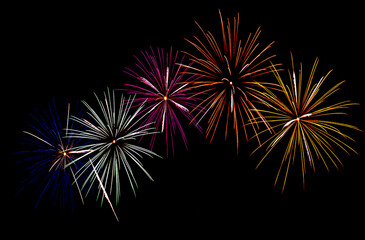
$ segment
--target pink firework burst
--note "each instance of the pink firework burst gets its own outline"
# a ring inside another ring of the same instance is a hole
[[[136,94],[134,101],[137,107],[144,103],[145,107],[143,111],[145,116],[143,124],[154,122],[158,131],[164,136],[166,148],[166,157],[171,149],[174,156],[174,136],[179,132],[186,148],[188,148],[186,135],[183,128],[180,118],[184,118],[197,127],[201,133],[202,130],[189,111],[197,107],[196,102],[200,100],[191,89],[191,83],[199,77],[196,75],[186,75],[187,68],[183,68],[182,65],[190,65],[193,63],[184,63],[185,58],[183,54],[170,48],[170,51],[165,53],[163,49],[159,48],[155,50],[151,46],[150,51],[141,51],[141,57],[134,56],[136,63],[134,68],[126,68],[124,72],[138,80],[138,82],[124,85],[128,88],[124,89],[128,94]],[[153,135],[150,144],[150,148],[153,148],[157,135]]]

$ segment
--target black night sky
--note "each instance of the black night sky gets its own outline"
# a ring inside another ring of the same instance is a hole
[[[21,150],[22,131],[26,128],[29,115],[35,108],[45,107],[52,99],[62,102],[67,97],[74,101],[93,99],[93,92],[100,94],[108,88],[121,88],[124,79],[129,77],[121,71],[134,63],[133,55],[152,46],[185,50],[190,47],[184,39],[201,33],[193,21],[198,22],[204,29],[220,35],[219,7],[224,18],[233,17],[240,12],[240,38],[244,39],[261,25],[262,32],[260,39],[264,45],[276,41],[269,53],[277,54],[276,61],[289,67],[291,50],[297,63],[304,62],[304,71],[309,71],[316,57],[320,58],[318,71],[321,75],[334,68],[328,81],[347,81],[335,95],[343,100],[349,99],[362,105],[348,109],[347,122],[364,129],[362,112],[364,103],[363,72],[364,41],[361,6],[340,2],[323,5],[316,1],[269,3],[240,1],[218,4],[202,4],[179,1],[162,4],[150,2],[146,5],[142,3],[108,5],[88,4],[69,5],[59,3],[17,6],[9,6],[9,15],[6,19],[5,32],[7,56],[5,68],[10,73],[3,77],[2,112],[5,152],[2,156],[3,189],[2,194],[4,216],[9,226],[36,232],[50,231],[56,234],[72,229],[82,236],[95,230],[99,233],[115,231],[122,236],[129,234],[152,236],[165,236],[174,239],[178,236],[214,236],[219,233],[239,236],[286,235],[293,229],[298,236],[319,230],[326,234],[359,233],[364,213],[364,166],[362,148],[364,134],[350,130],[346,132],[357,141],[354,145],[360,156],[341,154],[344,165],[338,172],[334,167],[329,173],[319,164],[315,174],[308,169],[304,191],[300,175],[290,174],[284,193],[273,185],[281,157],[280,151],[264,161],[258,169],[254,170],[258,160],[249,156],[257,143],[253,141],[247,143],[242,137],[238,156],[232,138],[225,141],[222,133],[217,135],[211,144],[192,126],[186,126],[189,148],[177,144],[175,156],[170,156],[166,159],[143,159],[144,166],[156,181],[151,183],[143,174],[137,175],[140,186],[136,199],[127,185],[122,192],[122,198],[116,209],[121,223],[116,222],[108,205],[95,203],[93,195],[87,198],[85,207],[76,202],[74,212],[53,207],[46,201],[34,212],[34,198],[31,188],[23,194],[17,195],[22,179],[21,166],[15,163],[20,156],[14,153]],[[222,239],[232,239],[228,235]]]

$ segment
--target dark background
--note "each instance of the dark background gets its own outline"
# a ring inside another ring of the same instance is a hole
[[[151,46],[164,48],[189,49],[184,39],[201,34],[194,21],[220,37],[218,8],[222,10],[223,17],[233,17],[240,12],[240,38],[244,39],[260,25],[262,29],[261,42],[265,44],[276,41],[270,52],[277,53],[277,62],[289,65],[289,51],[293,52],[296,62],[303,61],[308,72],[316,56],[320,56],[319,71],[321,75],[334,68],[329,81],[346,81],[337,97],[363,104],[363,71],[364,41],[361,6],[336,2],[323,6],[316,1],[297,4],[289,2],[271,4],[242,1],[219,4],[178,1],[161,3],[133,3],[113,5],[83,4],[49,4],[8,6],[3,37],[7,40],[5,69],[7,73],[2,82],[2,127],[6,154],[2,154],[3,206],[7,225],[33,232],[51,231],[68,235],[72,229],[81,235],[95,232],[103,234],[112,229],[120,233],[121,237],[128,233],[156,236],[168,235],[171,240],[180,235],[193,236],[198,234],[215,236],[216,232],[241,236],[269,234],[288,234],[292,229],[299,235],[319,231],[328,234],[357,233],[364,222],[364,190],[362,146],[364,134],[348,130],[358,143],[354,144],[360,155],[342,156],[344,168],[327,173],[322,165],[314,175],[309,169],[306,180],[306,189],[302,189],[301,176],[291,175],[285,191],[282,195],[279,187],[272,186],[282,155],[271,156],[255,171],[257,159],[248,157],[256,145],[254,141],[246,143],[242,137],[239,155],[235,154],[235,143],[217,136],[211,145],[192,127],[187,127],[189,150],[185,150],[182,145],[177,145],[175,156],[163,160],[155,159],[144,159],[145,167],[155,179],[153,183],[143,176],[138,176],[140,188],[135,199],[130,189],[125,188],[120,204],[116,208],[121,222],[117,224],[107,204],[101,208],[90,197],[85,206],[76,205],[76,209],[72,212],[47,206],[47,202],[33,212],[35,197],[29,194],[16,195],[22,177],[19,165],[14,164],[18,156],[13,153],[21,150],[22,130],[26,128],[26,120],[33,109],[45,107],[51,100],[62,101],[67,97],[75,101],[93,98],[92,92],[100,93],[107,88],[120,88],[126,75],[120,71],[134,63],[132,55]],[[363,105],[349,110],[346,121],[363,129]]]

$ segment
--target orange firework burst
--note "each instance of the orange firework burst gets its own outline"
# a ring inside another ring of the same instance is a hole
[[[344,123],[338,121],[336,116],[347,114],[342,110],[358,104],[350,102],[349,100],[338,102],[328,104],[328,98],[339,90],[339,86],[345,82],[343,81],[338,83],[320,95],[322,85],[332,70],[320,78],[317,82],[313,83],[315,78],[314,76],[318,63],[318,58],[315,60],[305,88],[302,88],[303,82],[303,75],[302,64],[300,64],[299,74],[295,74],[293,57],[291,55],[292,67],[292,72],[289,71],[289,83],[285,83],[275,68],[273,72],[280,86],[283,97],[279,97],[269,89],[264,87],[265,91],[262,98],[267,106],[270,106],[270,110],[260,110],[265,117],[266,121],[272,124],[273,129],[277,131],[273,135],[254,151],[255,152],[263,146],[267,146],[265,154],[256,167],[257,168],[268,155],[279,143],[284,141],[286,148],[275,181],[275,186],[278,181],[281,172],[284,168],[285,174],[283,182],[282,191],[284,190],[290,165],[293,165],[295,159],[298,153],[300,159],[304,189],[304,177],[306,172],[307,164],[315,171],[315,160],[320,160],[329,172],[328,159],[338,170],[338,166],[343,164],[335,152],[335,148],[340,148],[348,154],[351,152],[357,153],[354,149],[347,144],[344,140],[355,141],[341,130],[347,128],[361,131],[360,129],[352,125]],[[268,130],[263,130],[260,134]]]
[[[260,94],[258,87],[262,85],[271,88],[276,85],[262,82],[257,82],[254,78],[260,75],[270,73],[272,66],[269,62],[276,55],[263,56],[273,43],[273,42],[261,49],[257,40],[261,32],[259,27],[254,34],[249,34],[245,43],[238,39],[239,19],[239,14],[233,20],[233,26],[228,18],[226,27],[219,10],[222,34],[222,47],[216,40],[212,34],[208,31],[204,31],[200,25],[196,23],[205,38],[202,40],[194,36],[195,41],[186,40],[198,51],[198,55],[187,53],[191,58],[195,65],[185,67],[189,68],[190,73],[196,74],[203,77],[194,82],[193,88],[199,89],[199,94],[205,94],[206,96],[199,106],[205,110],[194,109],[196,118],[200,117],[199,122],[209,111],[210,115],[206,133],[206,137],[210,136],[210,142],[213,139],[223,114],[225,116],[225,137],[227,139],[228,125],[232,124],[234,129],[238,153],[239,139],[239,128],[243,126],[246,137],[248,140],[246,128],[247,123],[251,125],[255,133],[257,133],[258,125],[256,121],[256,116],[266,123],[260,112],[255,108],[254,101],[261,101]],[[267,123],[266,128],[271,128]]]

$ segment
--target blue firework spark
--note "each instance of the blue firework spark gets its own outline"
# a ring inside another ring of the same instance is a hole
[[[66,103],[65,114],[59,116],[54,99],[43,112],[37,111],[31,115],[28,128],[24,132],[24,140],[23,144],[24,150],[19,153],[24,154],[24,159],[20,162],[24,163],[26,176],[23,181],[24,185],[20,191],[23,191],[26,187],[35,186],[38,198],[34,208],[37,208],[42,198],[49,196],[54,205],[64,207],[69,205],[74,209],[74,199],[76,195],[83,204],[83,199],[79,185],[75,177],[75,172],[81,167],[82,161],[66,169],[65,166],[81,153],[71,149],[80,144],[80,139],[75,139],[65,138],[69,127],[78,128],[70,119],[71,103]],[[81,112],[74,111],[76,115],[82,116]]]

